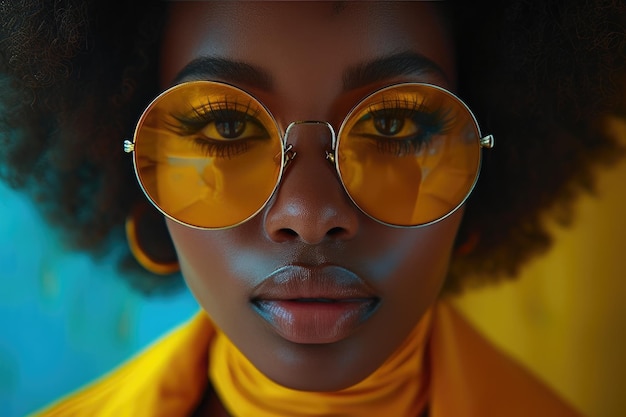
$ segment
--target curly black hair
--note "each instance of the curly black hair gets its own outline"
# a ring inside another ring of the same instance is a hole
[[[560,0],[544,2],[522,0],[502,2],[447,2],[446,7],[456,39],[459,74],[459,94],[475,112],[484,131],[495,135],[498,146],[485,154],[480,180],[468,203],[457,241],[460,249],[467,240],[476,243],[472,251],[456,251],[447,281],[447,291],[454,292],[466,286],[515,275],[522,263],[550,247],[549,217],[567,225],[571,221],[574,199],[582,190],[592,191],[596,167],[614,162],[624,151],[603,129],[603,120],[610,115],[626,118],[626,2],[615,0]],[[51,224],[63,231],[69,246],[101,255],[120,243],[124,221],[134,203],[143,199],[127,157],[121,151],[121,139],[129,135],[144,106],[159,92],[156,72],[160,37],[167,11],[167,2],[124,2],[68,0],[1,0],[0,5],[0,98],[3,111],[0,121],[0,175],[11,186],[28,191]],[[170,285],[170,279],[145,274],[127,273],[133,284],[147,294]]]

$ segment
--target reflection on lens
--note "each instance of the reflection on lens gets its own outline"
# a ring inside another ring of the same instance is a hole
[[[282,158],[276,158],[282,151],[282,144],[276,124],[267,110],[253,97],[234,87],[220,83],[199,81],[182,84],[172,88],[161,95],[149,106],[139,122],[135,135],[135,162],[140,182],[147,195],[164,214],[186,224],[204,228],[221,228],[239,224],[257,213],[269,199],[277,184],[282,167]]]
[[[370,216],[386,224],[401,226],[414,226],[426,224],[444,217],[462,204],[476,182],[480,161],[479,131],[473,116],[464,104],[451,94],[437,87],[423,84],[402,84],[381,90],[368,97],[352,110],[339,131],[336,156],[339,173],[347,192],[358,207]]]

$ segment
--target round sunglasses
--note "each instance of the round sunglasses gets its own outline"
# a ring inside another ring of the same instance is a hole
[[[401,83],[382,88],[368,95],[349,111],[336,133],[333,125],[324,121],[293,121],[283,131],[266,106],[244,90],[222,82],[194,81],[173,86],[151,102],[138,121],[132,141],[124,141],[125,152],[132,153],[137,178],[148,199],[166,216],[188,226],[204,229],[220,229],[236,226],[250,219],[263,209],[279,186],[289,164],[296,163],[296,150],[288,141],[296,126],[312,124],[326,126],[331,148],[323,155],[336,169],[340,181],[348,196],[363,213],[386,225],[400,227],[418,227],[434,223],[450,215],[463,204],[475,186],[481,166],[481,148],[492,148],[495,142],[492,135],[482,136],[476,119],[465,103],[452,93],[438,86],[421,83]]]

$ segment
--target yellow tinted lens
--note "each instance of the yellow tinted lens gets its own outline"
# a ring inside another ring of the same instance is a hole
[[[276,123],[265,108],[250,95],[232,86],[208,81],[198,81],[175,86],[158,97],[144,113],[138,124],[135,134],[135,163],[139,179],[147,195],[163,213],[183,223],[201,228],[221,228],[239,224],[257,213],[269,199],[278,181],[282,167],[282,144]]]
[[[444,217],[462,204],[476,181],[480,163],[479,131],[473,116],[464,104],[451,94],[437,87],[421,84],[403,84],[381,90],[368,97],[352,110],[339,133],[337,147],[337,163],[341,178],[348,193],[355,203],[367,214],[384,223],[401,226],[415,226],[429,223]]]

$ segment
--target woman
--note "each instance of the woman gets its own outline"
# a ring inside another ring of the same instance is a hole
[[[487,415],[578,415],[527,372],[488,344],[442,298],[460,288],[471,274],[511,273],[531,255],[545,249],[549,238],[540,220],[545,211],[566,203],[587,180],[593,164],[608,161],[618,146],[602,135],[597,122],[618,100],[624,66],[624,4],[593,5],[592,13],[572,5],[518,6],[488,12],[433,3],[253,3],[179,2],[114,12],[109,4],[68,4],[64,7],[4,10],[3,63],[12,96],[5,95],[5,103],[18,102],[4,128],[22,129],[30,144],[8,143],[6,177],[58,204],[49,209],[50,218],[68,227],[68,236],[80,247],[103,248],[125,219],[129,247],[141,265],[158,274],[180,269],[204,313],[111,375],[50,408],[41,415],[218,415],[249,416],[346,415],[458,416]],[[133,139],[125,143],[145,198],[132,181],[130,158],[119,149],[140,114]],[[539,21],[535,31],[524,27],[530,17]],[[473,189],[483,154],[483,165],[478,187]],[[105,17],[118,16],[114,31]],[[76,215],[65,225],[61,213]],[[34,169],[31,179],[21,176],[26,169]],[[478,18],[493,21],[491,25],[478,24]]]

